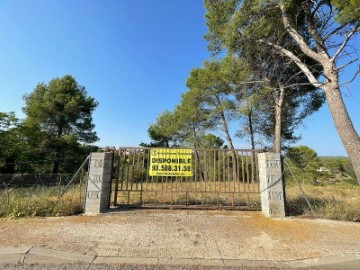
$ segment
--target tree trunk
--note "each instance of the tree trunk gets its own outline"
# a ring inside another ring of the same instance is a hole
[[[248,118],[249,129],[251,144],[251,149],[254,150],[255,150],[255,145],[254,134],[252,118],[252,108],[249,109]],[[251,153],[251,160],[252,166],[251,175],[252,183],[255,182],[256,172],[255,174],[256,170],[255,167],[254,167],[256,163],[256,158],[255,153],[253,150]]]
[[[222,122],[223,126],[223,130],[225,133],[227,140],[230,149],[234,150],[233,142],[232,141],[229,130],[227,121],[223,110],[221,110],[220,115]],[[237,171],[238,164],[238,160],[237,153],[234,151],[232,151],[232,156],[233,164],[232,169],[233,167],[233,179],[238,179],[238,169]],[[222,106],[222,102],[220,98],[217,96],[216,95],[216,99],[218,103],[219,108],[220,107]]]
[[[332,116],[338,133],[348,154],[357,178],[358,183],[360,184],[360,139],[355,129],[349,116],[342,97],[339,84],[339,78],[338,69],[336,66],[336,59],[341,53],[347,44],[351,37],[355,32],[355,28],[343,36],[346,36],[341,45],[337,47],[336,53],[330,58],[328,51],[331,47],[325,49],[325,50],[317,52],[311,49],[310,42],[307,43],[306,39],[297,32],[296,29],[291,26],[289,15],[286,11],[284,1],[280,1],[279,4],[282,14],[283,23],[287,31],[298,44],[302,52],[322,65],[324,69],[324,76],[326,79],[326,84],[320,83],[307,65],[303,62],[292,52],[280,46],[268,42],[267,44],[271,46],[294,61],[307,77],[312,85],[325,91],[326,99],[329,105]],[[325,43],[325,40],[323,36],[313,36],[314,39],[320,39],[320,43]],[[315,25],[310,25],[310,27],[315,27]]]
[[[53,166],[52,172],[53,174],[57,174],[59,170],[60,158],[60,154],[59,150],[57,150],[58,152],[57,151]]]
[[[55,151],[56,153],[54,162],[53,167],[52,173],[55,174],[57,174],[59,170],[60,161],[62,149],[58,146],[60,145],[56,145],[55,147]],[[62,121],[60,121],[60,124],[58,126],[57,139],[59,140],[61,137],[63,133],[63,128]]]
[[[221,118],[223,123],[223,129],[225,133],[229,146],[229,148],[233,150],[235,149],[231,138],[229,130],[228,125],[224,112],[222,110],[221,114]],[[233,173],[233,179],[237,180],[238,178],[238,169],[237,171],[238,164],[238,160],[237,153],[234,151],[232,151],[233,167],[232,165]]]
[[[282,119],[282,109],[285,89],[281,83],[279,83],[279,93],[275,93],[275,124],[274,133],[273,150],[277,153],[281,153],[281,139]]]
[[[230,149],[234,149],[233,143],[231,138],[229,130],[227,121],[223,109],[221,109],[220,113],[220,117],[222,121],[223,130],[225,133],[228,144]],[[217,103],[215,106],[220,107],[222,106],[222,102],[220,98],[217,96],[215,96]]]
[[[196,143],[197,137],[196,130],[194,127],[193,130],[194,143],[193,145],[195,153],[196,161],[198,165],[199,169],[200,175],[201,180],[203,181],[205,180],[204,175],[204,173],[201,167],[201,162],[200,157],[198,151],[199,150],[195,150],[198,148],[197,141]]]
[[[250,133],[251,149],[254,150],[255,150],[255,145],[254,134],[252,118],[252,108],[250,108],[248,115],[249,132]]]
[[[338,133],[341,139],[348,154],[357,178],[358,183],[360,184],[360,140],[359,136],[356,131],[349,116],[346,108],[340,91],[337,82],[333,82],[328,84],[324,88],[325,92],[327,101],[329,105],[332,116]]]
[[[237,154],[234,150],[234,148],[231,137],[229,131],[228,126],[224,115],[222,112],[222,115],[224,131],[226,135],[227,140],[229,144],[229,148],[234,151],[231,152],[233,161],[232,169],[233,171],[233,179],[237,180],[238,178],[238,171],[237,169],[238,165],[238,161]]]

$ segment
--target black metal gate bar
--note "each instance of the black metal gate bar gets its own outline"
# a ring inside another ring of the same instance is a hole
[[[260,151],[241,149],[193,149],[193,176],[189,177],[179,176],[149,176],[150,156],[151,148],[139,147],[121,147],[116,152],[117,162],[114,162],[117,176],[113,185],[113,205],[124,207],[136,207],[199,208],[254,209],[260,209],[260,196],[258,178],[258,170],[256,153]]]

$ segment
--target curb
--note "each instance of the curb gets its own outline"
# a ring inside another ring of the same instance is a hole
[[[31,249],[25,256],[24,263],[27,264],[31,264],[35,263],[42,264],[48,264],[50,260],[52,264],[67,263],[92,263],[96,256],[88,255],[84,255],[73,253],[55,250],[39,247],[35,247]]]
[[[318,267],[322,269],[334,269],[345,270],[360,269],[360,254],[338,254],[336,255],[332,255],[318,258],[310,259],[305,259],[297,261],[292,261],[288,262],[288,266],[295,268],[304,267],[302,268],[311,267]]]
[[[27,253],[31,250],[32,247],[30,246],[25,246],[23,247],[1,247],[0,250],[0,264],[15,264],[24,262],[25,257]]]
[[[307,259],[284,261],[279,261],[265,260],[261,261],[253,260],[222,259],[180,258],[165,258],[141,257],[98,256],[78,254],[70,252],[61,251],[40,247],[4,247],[0,249],[0,264],[53,264],[76,263],[99,264],[120,264],[153,265],[172,265],[195,266],[221,266],[244,267],[266,267],[289,268],[304,268],[337,269],[345,270],[360,269],[360,254],[337,254],[324,257]]]

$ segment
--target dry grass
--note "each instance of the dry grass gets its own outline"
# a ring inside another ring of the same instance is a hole
[[[209,205],[248,206],[256,208],[260,207],[260,198],[258,184],[248,184],[229,182],[197,182],[165,183],[151,183],[143,184],[141,193],[141,184],[133,184],[133,191],[119,191],[117,199],[117,204],[148,204],[171,205]],[[360,221],[360,186],[347,183],[335,183],[318,186],[309,183],[301,185],[314,210],[317,217],[336,220],[356,221]],[[286,187],[286,191],[288,212],[289,216],[298,216],[311,217],[312,214],[299,188],[296,184],[293,183]],[[127,188],[130,190],[131,186]]]
[[[246,206],[256,209],[260,207],[260,198],[258,184],[231,182],[211,182],[169,182],[147,183],[133,183],[132,191],[119,191],[117,199],[117,204],[139,204],[178,205],[203,205]],[[0,217],[60,216],[79,214],[83,211],[85,190],[85,184],[81,188],[75,184],[59,199],[58,192],[54,192],[54,187],[20,188],[0,191]],[[360,185],[336,182],[318,186],[309,183],[302,186],[317,216],[323,218],[337,220],[360,221]],[[311,217],[312,214],[306,202],[297,185],[293,183],[286,187],[288,214],[292,216],[300,216]],[[114,198],[114,192],[111,197]]]
[[[191,206],[196,205],[209,206],[249,206],[253,208],[258,208],[260,204],[259,188],[257,183],[244,183],[232,181],[220,182],[205,181],[201,182],[182,182],[158,182],[128,185],[127,187],[123,185],[123,191],[119,190],[117,194],[117,204],[123,205],[140,204],[156,204],[173,206],[174,205],[187,205]]]
[[[61,216],[78,214],[83,211],[84,199],[84,187],[79,187],[77,184],[68,189],[64,195],[60,198],[61,190],[56,187],[41,187],[19,188],[13,188],[6,190],[1,190],[0,203],[0,217],[8,217],[12,218],[23,217],[46,216]]]
[[[327,219],[353,221],[360,222],[360,186],[346,183],[335,183],[321,186],[315,186],[311,184],[304,184],[302,187],[312,206],[316,215],[316,216]],[[287,199],[288,213],[293,216],[301,215],[306,216],[313,216],[303,196],[300,191],[299,187],[293,184],[286,188],[286,195]]]

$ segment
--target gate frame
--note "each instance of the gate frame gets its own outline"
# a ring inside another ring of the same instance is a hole
[[[260,188],[261,208],[263,214],[269,217],[285,217],[286,211],[286,200],[282,167],[282,159],[280,154],[269,152],[261,152],[257,151],[258,176]],[[113,160],[114,155],[113,152],[107,153],[92,153],[89,165],[88,183],[87,184],[85,214],[96,214],[104,212],[108,209],[111,195]],[[115,186],[117,192],[119,178],[117,176]],[[187,205],[179,208],[192,208]],[[98,166],[99,161],[101,161],[102,166]],[[121,149],[129,149],[131,148],[118,148]],[[133,149],[140,149],[134,147]],[[142,193],[142,188],[140,192]]]

